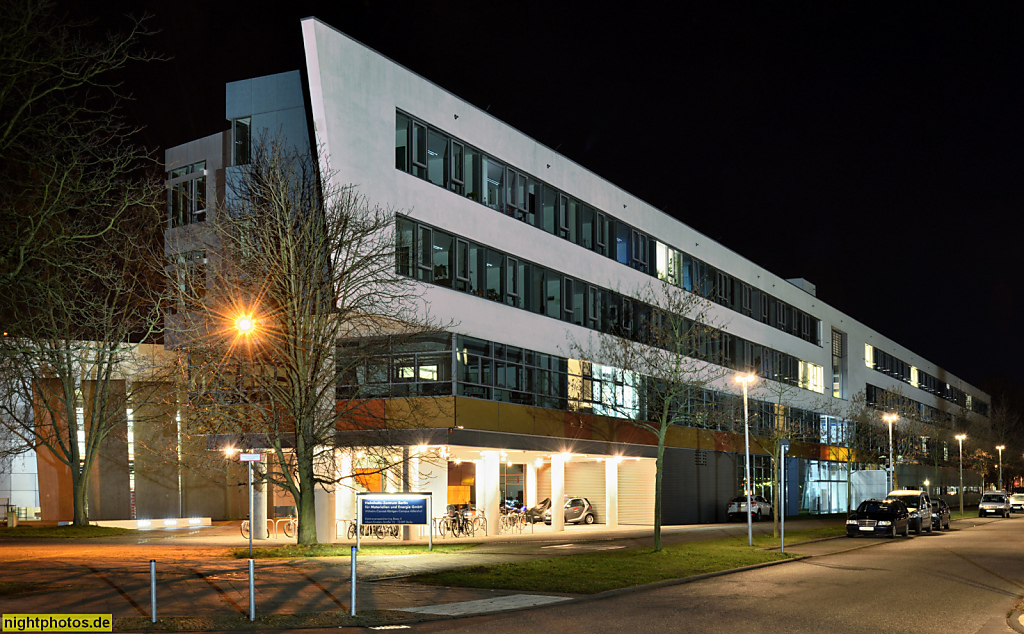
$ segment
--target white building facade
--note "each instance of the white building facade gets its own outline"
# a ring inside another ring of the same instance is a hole
[[[600,438],[579,426],[581,397],[571,378],[588,372],[570,353],[574,342],[591,341],[620,323],[630,296],[659,279],[712,300],[713,322],[723,335],[714,359],[723,377],[705,392],[706,405],[737,403],[736,373],[757,372],[760,384],[750,395],[757,425],[773,425],[783,417],[800,428],[788,464],[786,514],[845,512],[849,483],[881,468],[878,455],[851,458],[845,448],[848,423],[843,417],[853,397],[916,417],[924,425],[896,427],[899,486],[928,487],[934,496],[955,496],[953,421],[958,415],[987,420],[990,396],[818,299],[809,281],[782,279],[479,109],[312,17],[301,22],[307,66],[300,71],[230,83],[227,87],[227,131],[167,150],[169,256],[203,260],[188,232],[208,220],[206,213],[174,192],[190,186],[206,188],[202,205],[222,197],[232,168],[247,163],[253,138],[278,135],[328,161],[337,185],[353,185],[372,203],[396,209],[397,271],[420,282],[433,315],[456,324],[451,334],[387,360],[389,394],[443,397],[452,407],[408,446],[411,487],[432,491],[436,516],[449,504],[471,504],[483,510],[496,530],[500,500],[541,501],[588,497],[601,524],[652,524],[654,447],[635,432]],[[743,489],[742,430],[694,419],[694,424],[671,435],[665,457],[665,524],[724,521],[726,501]],[[337,519],[352,518],[354,490],[343,487],[325,497]],[[753,486],[767,495],[770,457],[755,449]],[[360,479],[357,489],[400,490],[401,478]],[[339,461],[343,469],[359,472],[359,454],[347,452]],[[586,416],[607,414],[590,394]],[[770,404],[773,388],[786,402]],[[602,380],[591,368],[587,381]]]

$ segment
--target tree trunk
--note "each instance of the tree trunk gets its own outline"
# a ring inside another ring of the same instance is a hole
[[[658,443],[656,465],[655,499],[654,514],[654,551],[659,553],[662,549],[661,529],[662,523],[662,488],[663,462],[665,435],[666,429],[663,427],[658,437]]]
[[[73,525],[78,526],[84,526],[88,525],[88,518],[86,510],[87,488],[88,480],[86,472],[78,472],[78,468],[76,467],[71,469],[72,473],[72,489],[74,514],[73,521]]]
[[[780,473],[781,459],[773,458],[772,481],[773,479],[772,487],[773,491],[772,498],[773,536],[778,539],[780,535],[780,518],[781,506],[780,502],[782,498],[780,487],[781,483]]]
[[[313,459],[303,451],[305,443],[299,442],[296,447],[297,469],[299,492],[295,497],[298,522],[297,537],[297,543],[307,545],[317,543],[315,496],[315,481]]]

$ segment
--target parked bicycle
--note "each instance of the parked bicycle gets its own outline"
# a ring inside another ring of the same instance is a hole
[[[362,525],[360,528],[360,536],[367,537],[373,536],[383,540],[386,537],[392,537],[397,538],[400,534],[400,527],[397,525]],[[347,532],[348,539],[353,540],[356,538],[357,527],[355,522],[351,522],[348,527]]]
[[[470,518],[462,511],[456,510],[449,513],[442,517],[438,525],[438,529],[442,537],[446,537],[450,533],[453,537],[468,536],[474,536],[476,528],[475,520]]]
[[[503,533],[509,533],[515,531],[522,532],[526,524],[526,518],[524,514],[520,512],[512,511],[501,516],[499,530]]]

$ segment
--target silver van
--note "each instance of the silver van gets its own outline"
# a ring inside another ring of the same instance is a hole
[[[900,500],[907,506],[910,513],[910,526],[918,536],[925,531],[930,533],[932,529],[932,514],[930,498],[926,492],[917,490],[895,490],[888,493],[887,498]]]

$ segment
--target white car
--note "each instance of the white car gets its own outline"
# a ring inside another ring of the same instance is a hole
[[[990,514],[1001,516],[1005,518],[1010,516],[1011,508],[1011,504],[1009,499],[1005,492],[1001,491],[990,491],[984,493],[979,504],[978,511],[979,517],[983,517]]]
[[[1010,496],[1011,513],[1016,512],[1024,512],[1024,494],[1016,493]]]
[[[767,518],[772,518],[772,505],[762,495],[751,495],[751,507],[750,514],[753,521],[759,521],[762,517]],[[747,500],[746,496],[736,496],[729,501],[727,510],[729,522],[737,518],[745,520],[745,513],[747,509]]]

